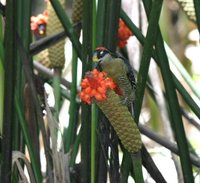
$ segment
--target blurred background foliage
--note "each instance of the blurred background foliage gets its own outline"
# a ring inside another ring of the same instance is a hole
[[[188,183],[200,181],[199,169],[200,165],[200,107],[200,65],[199,56],[200,46],[199,42],[200,20],[200,0],[97,0],[23,0],[19,1],[7,0],[7,2],[1,0],[0,9],[0,166],[0,182],[13,183],[23,182],[38,183],[46,182],[51,183],[104,183],[109,182],[113,183],[170,182],[184,182]],[[129,61],[135,72],[137,84],[134,118],[140,130],[143,144],[141,151],[141,156],[131,160],[131,155],[122,145],[109,121],[95,104],[91,106],[81,102],[78,94],[81,90],[80,83],[86,72],[93,69],[92,56],[95,47],[104,46],[113,52],[117,52]],[[141,160],[143,164],[136,164]]]

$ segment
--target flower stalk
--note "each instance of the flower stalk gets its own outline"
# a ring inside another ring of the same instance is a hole
[[[81,84],[82,90],[80,94],[80,98],[85,102],[89,104],[95,102],[103,112],[109,120],[111,124],[114,128],[124,147],[131,153],[138,153],[141,148],[141,139],[139,130],[132,116],[128,110],[127,106],[122,104],[121,99],[119,94],[119,90],[117,86],[111,78],[108,78],[104,72],[100,72],[95,69],[91,72],[88,72],[83,80]]]

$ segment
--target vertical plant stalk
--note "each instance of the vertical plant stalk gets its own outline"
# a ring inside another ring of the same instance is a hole
[[[127,183],[129,175],[129,173],[132,167],[132,160],[130,155],[127,150],[124,149],[123,152],[123,157],[120,170],[120,183]]]
[[[96,105],[94,104],[93,103],[91,110],[92,110],[91,117],[91,150],[91,183],[96,183],[96,179],[95,181],[96,175],[96,131],[98,119],[98,110]],[[92,0],[92,19],[92,50],[94,50],[96,46],[96,0]]]
[[[70,102],[69,115],[70,113],[69,121],[69,125],[64,135],[65,147],[65,152],[69,152],[70,148],[70,147],[74,142],[74,138],[76,134],[76,128],[75,130],[76,125],[76,121],[77,117],[76,116],[77,112],[77,108],[78,108],[76,100],[77,92],[77,66],[78,58],[76,53],[74,49],[73,48],[72,63],[72,80],[70,94]]]
[[[104,39],[105,35],[104,37],[105,31],[105,21],[106,21],[105,17],[106,13],[105,15],[106,9],[106,0],[100,0],[102,1],[98,1],[96,22],[99,22],[96,25],[96,30],[99,30],[96,33],[96,44],[97,46],[101,46],[104,45]]]
[[[106,47],[113,52],[115,52],[117,44],[117,40],[118,28],[120,12],[121,4],[121,0],[109,0],[111,1],[107,1],[107,12],[106,17],[107,15],[106,27],[106,31],[104,36],[105,42]]]
[[[81,104],[81,112],[82,110],[81,117],[81,167],[81,175],[82,183],[87,183],[91,181],[91,107],[85,104]],[[82,64],[83,62],[82,69],[82,76],[84,76],[86,72],[92,68],[92,64],[91,60],[92,54],[92,17],[93,19],[92,14],[93,5],[90,0],[83,0],[83,37],[82,58]]]
[[[107,175],[108,167],[107,163],[108,153],[109,136],[108,131],[109,131],[107,127],[108,126],[111,124],[107,123],[107,120],[100,110],[99,112],[98,117],[97,127],[98,137],[96,143],[97,141],[96,156],[97,164],[96,169],[97,167],[96,181],[97,183],[106,182],[107,180]],[[106,39],[105,35],[106,15],[106,4],[107,0],[100,0],[102,1],[98,1],[97,7],[96,22],[96,45],[97,47],[102,46],[105,44],[105,39]]]
[[[4,96],[5,97],[4,102],[3,125],[2,144],[2,152],[1,173],[0,182],[10,183],[11,181],[11,166],[12,140],[12,127],[14,119],[14,96],[15,74],[15,62],[16,54],[15,33],[15,21],[16,15],[14,9],[15,6],[16,8],[16,1],[10,0],[7,1],[6,10],[6,15],[5,36],[5,75]]]
[[[98,114],[97,107],[94,103],[92,106],[91,121],[92,125],[91,123],[91,183],[96,183],[96,179],[95,181],[96,175],[96,132],[97,122],[97,118]]]
[[[3,27],[1,26],[2,24],[2,18],[0,15],[0,136],[2,136],[3,119],[3,112],[4,106],[3,108],[4,102],[4,73],[5,75],[4,66],[4,55],[3,40],[3,32],[2,34]]]
[[[17,52],[16,55],[16,79],[15,88],[15,92],[19,97],[22,101],[23,89],[23,87],[22,87],[24,83],[22,81],[22,77],[23,73],[22,70],[22,66],[20,60],[19,52]],[[15,116],[15,121],[16,121],[13,126],[13,149],[18,150],[19,148],[22,144],[19,143],[20,135],[19,135],[21,132],[19,128],[19,121],[16,115]],[[23,1],[21,1],[17,3],[16,12],[17,10],[17,15],[18,15],[16,19],[16,31],[20,33],[21,36],[22,34],[22,21],[23,13],[22,8]],[[23,25],[23,27],[26,27],[26,25]]]
[[[55,103],[54,107],[55,109],[54,118],[55,118],[58,123],[59,121],[59,114],[61,102],[61,90],[60,86],[61,80],[61,76],[62,70],[59,68],[54,68],[53,84],[53,88]]]

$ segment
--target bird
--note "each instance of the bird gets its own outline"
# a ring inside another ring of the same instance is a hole
[[[136,82],[133,69],[127,59],[126,59],[117,53],[112,53],[111,51],[104,47],[97,47],[94,52],[93,55],[92,59],[95,64],[96,62],[96,69],[104,72],[107,73],[107,76],[113,79],[113,80],[119,88],[120,89],[122,94],[121,99],[122,104],[127,105],[127,106],[133,114],[133,106],[135,99]]]

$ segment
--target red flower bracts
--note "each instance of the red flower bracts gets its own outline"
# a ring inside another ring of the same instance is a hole
[[[126,25],[122,19],[120,19],[119,22],[118,37],[118,47],[120,48],[124,48],[126,46],[127,42],[127,41],[129,38],[129,37],[133,35],[131,31]]]
[[[46,25],[48,20],[48,13],[49,12],[45,11],[43,13],[36,16],[32,16],[31,19],[31,30],[35,32],[37,32],[40,25]]]
[[[96,69],[86,73],[85,77],[82,81],[81,84],[82,90],[79,95],[82,101],[88,103],[86,104],[91,104],[93,99],[94,100],[99,101],[103,101],[107,98],[106,93],[108,89],[115,90],[117,89],[117,87],[113,80],[107,76],[105,72],[100,72]]]

